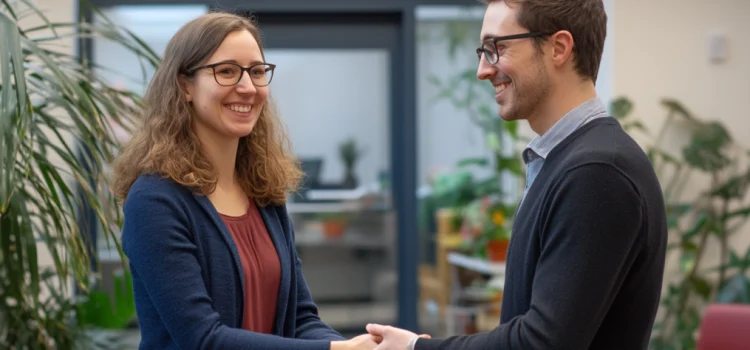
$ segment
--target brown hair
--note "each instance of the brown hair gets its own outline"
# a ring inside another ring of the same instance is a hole
[[[607,28],[607,18],[602,0],[482,0],[486,4],[503,1],[510,6],[518,5],[517,23],[532,32],[554,33],[561,30],[568,30],[574,38],[573,57],[576,71],[584,78],[589,78],[596,82],[603,51]],[[539,48],[544,38],[536,37],[535,42]]]
[[[141,126],[135,132],[113,165],[114,171],[113,192],[117,198],[124,201],[132,185],[139,176],[146,173],[158,174],[190,188],[199,190],[204,196],[214,191],[217,180],[217,173],[202,152],[200,142],[191,127],[194,111],[185,98],[178,79],[185,71],[204,63],[217,49],[229,33],[240,30],[248,30],[257,41],[262,50],[261,36],[258,27],[249,19],[228,13],[214,12],[199,17],[185,24],[170,40],[164,53],[164,57],[151,80],[143,101],[144,106],[140,120]],[[296,189],[302,174],[296,159],[291,155],[288,139],[269,97],[251,134],[240,139],[235,167],[243,189],[258,205],[277,204],[285,203],[288,191]]]

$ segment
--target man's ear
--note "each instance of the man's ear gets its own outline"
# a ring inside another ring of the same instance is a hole
[[[572,58],[574,43],[574,39],[571,33],[566,30],[562,30],[552,35],[551,40],[553,47],[552,58],[555,66],[559,67],[563,65]]]
[[[187,102],[192,102],[193,98],[193,97],[192,93],[193,89],[192,81],[186,76],[181,74],[178,78],[178,82],[181,90]]]

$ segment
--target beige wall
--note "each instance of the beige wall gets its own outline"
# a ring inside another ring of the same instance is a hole
[[[744,146],[750,147],[750,109],[747,102],[750,97],[750,13],[750,0],[615,0],[614,15],[614,67],[615,95],[625,95],[631,98],[635,105],[635,114],[652,129],[656,129],[664,121],[665,111],[659,104],[659,100],[664,97],[676,98],[699,118],[720,120]],[[709,59],[708,40],[710,35],[717,32],[726,34],[728,57],[723,63],[711,63]],[[735,236],[735,248],[743,252],[750,242],[750,226],[746,226]],[[691,177],[690,188],[697,190],[705,187],[698,177]],[[711,245],[712,261],[716,258],[716,247]]]
[[[654,128],[661,123],[665,114],[658,104],[661,97],[674,97],[686,104],[689,109],[702,118],[719,119],[739,138],[750,136],[750,117],[746,101],[750,95],[750,0],[615,0],[614,43],[615,91],[616,95],[627,95],[635,101],[637,115]],[[708,36],[715,32],[726,33],[728,45],[728,58],[724,63],[714,64],[709,61],[708,50]]]

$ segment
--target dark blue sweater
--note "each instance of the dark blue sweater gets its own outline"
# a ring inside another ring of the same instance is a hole
[[[248,349],[259,350],[284,349],[329,350],[331,340],[344,339],[321,321],[303,276],[294,241],[293,228],[284,206],[269,206],[259,209],[277,251],[281,265],[281,277],[274,331],[273,335],[253,333],[242,329],[244,285],[241,261],[231,235],[218,213],[208,199],[170,180],[154,175],[144,175],[137,179],[130,191],[124,205],[124,222],[122,236],[122,245],[132,272],[137,314],[141,335],[140,349]]]
[[[419,339],[415,350],[436,349],[506,350],[571,349],[635,350],[647,348],[660,297],[667,239],[666,215],[660,185],[651,164],[642,150],[623,130],[615,118],[600,118],[580,127],[550,152],[515,217],[507,260],[507,272],[502,304],[500,326],[490,332],[444,339]]]

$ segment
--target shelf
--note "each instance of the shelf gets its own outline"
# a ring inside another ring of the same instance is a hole
[[[452,252],[447,255],[447,260],[450,264],[481,273],[489,275],[505,275],[505,263],[497,263],[489,262],[486,260],[468,256],[463,254]]]
[[[375,248],[379,249],[387,247],[388,242],[380,235],[366,235],[353,231],[345,232],[341,237],[335,238],[329,238],[324,236],[322,231],[312,230],[307,230],[303,232],[298,232],[295,236],[295,241],[297,246],[302,247],[327,246],[341,246],[361,248]]]
[[[291,202],[287,204],[287,210],[289,214],[319,213],[356,212],[361,211],[365,208],[360,202],[333,202],[329,203],[325,202]]]

